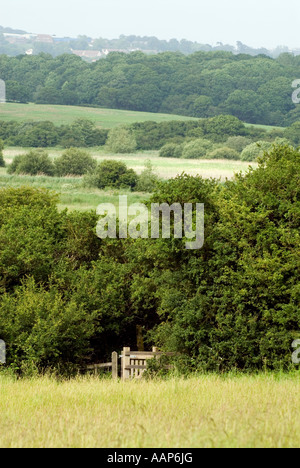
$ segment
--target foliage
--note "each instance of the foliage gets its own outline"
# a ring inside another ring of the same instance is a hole
[[[170,143],[165,145],[160,149],[159,156],[162,157],[171,157],[178,158],[182,157],[182,145],[179,145],[174,143]]]
[[[284,136],[289,140],[296,146],[299,146],[300,144],[300,121],[296,121],[298,122],[294,122],[290,127],[286,128],[284,132]]]
[[[81,176],[88,172],[93,171],[96,167],[96,161],[91,157],[89,153],[83,150],[78,149],[74,148],[70,148],[63,153],[61,157],[57,158],[54,163],[55,165],[55,172],[57,176],[62,177],[69,175]]]
[[[48,154],[43,150],[36,149],[38,150],[32,150],[24,155],[16,156],[11,164],[8,168],[8,174],[26,174],[34,176],[37,175],[41,175],[54,176],[55,170],[54,165]]]
[[[129,130],[125,128],[120,127],[112,129],[109,133],[107,139],[106,146],[107,150],[112,153],[131,153],[135,152],[137,146],[136,141],[133,134]]]
[[[63,127],[59,131],[59,136],[61,145],[66,148],[75,147],[84,147],[103,146],[106,142],[108,131],[106,130],[96,128],[95,123],[89,120],[85,119],[76,119],[72,125]]]
[[[0,138],[0,167],[5,167],[5,162],[3,156],[4,144],[2,140]]]
[[[136,187],[138,180],[138,176],[132,169],[128,169],[125,163],[119,161],[109,160],[104,160],[100,163],[99,163],[95,170],[89,173],[85,178],[85,184],[88,186],[96,187],[100,189],[107,187],[117,188],[124,187],[129,187],[133,189]]]
[[[234,180],[221,184],[217,180],[182,175],[170,180],[157,182],[149,203],[193,203],[193,229],[197,228],[196,203],[205,203],[205,234],[203,247],[198,250],[186,250],[186,239],[174,238],[172,228],[170,239],[98,239],[95,234],[97,219],[96,213],[71,213],[58,211],[55,196],[46,191],[29,189],[0,189],[0,336],[7,341],[8,363],[17,368],[35,362],[38,369],[48,366],[80,365],[87,360],[98,361],[107,360],[113,350],[119,351],[125,343],[133,348],[137,345],[137,327],[142,330],[146,346],[159,345],[162,350],[179,353],[178,362],[184,362],[186,370],[228,371],[285,370],[291,367],[291,343],[300,337],[300,293],[299,286],[300,264],[300,152],[291,146],[277,144],[258,158],[258,167],[236,175]],[[96,182],[102,186],[121,186],[124,179],[135,175],[123,164],[111,159],[98,165],[94,174]],[[171,227],[175,219],[171,215]]]
[[[192,142],[187,143],[183,146],[182,157],[188,159],[195,159],[206,158],[208,153],[213,150],[213,144],[211,141],[204,139],[198,139],[194,140],[190,141]]]
[[[7,100],[15,101],[67,105],[93,106],[136,111],[169,113],[195,117],[208,118],[229,114],[244,121],[254,124],[285,126],[299,121],[299,113],[291,98],[291,84],[293,79],[299,76],[299,59],[297,55],[282,54],[275,60],[257,51],[258,56],[250,56],[251,50],[239,42],[238,48],[240,54],[230,48],[228,52],[219,50],[211,51],[211,46],[203,45],[204,51],[184,55],[187,51],[192,52],[194,46],[184,41],[173,50],[183,50],[183,54],[172,52],[164,52],[160,54],[144,54],[139,51],[127,54],[117,52],[109,54],[107,59],[88,64],[74,55],[67,54],[66,44],[47,45],[48,49],[55,48],[55,58],[46,53],[39,53],[38,47],[47,46],[35,44],[33,49],[37,55],[31,56],[21,55],[14,57],[0,56],[0,67],[3,80],[7,81]],[[69,146],[75,146],[76,133],[65,137]],[[158,46],[159,41],[149,38],[150,49]],[[224,142],[215,128],[212,133],[219,142]],[[81,45],[89,48],[88,43],[85,39]],[[225,132],[220,121],[220,133]],[[102,42],[103,49],[108,47]],[[10,48],[19,47],[10,44]]]
[[[226,159],[239,160],[240,158],[239,153],[233,149],[225,146],[223,147],[217,148],[208,154],[207,157],[210,159]]]
[[[231,136],[233,137],[229,137],[225,144],[225,146],[230,148],[238,152],[239,153],[241,153],[245,147],[252,143],[251,139],[247,137],[243,136]]]
[[[195,252],[181,266],[186,278],[172,284],[170,275],[168,288],[164,287],[161,298],[160,313],[163,320],[152,338],[158,341],[170,350],[176,350],[194,357],[201,368],[220,370],[236,368],[246,370],[260,369],[266,367],[271,369],[289,368],[291,360],[291,342],[300,336],[299,305],[299,229],[300,194],[299,189],[299,153],[288,146],[278,146],[260,160],[258,170],[250,168],[246,175],[237,175],[235,181],[227,183],[220,193],[216,206],[217,218],[213,226],[206,224],[205,251]]]
[[[58,145],[66,148],[73,147],[80,147],[103,146],[107,138],[108,130],[98,129],[93,122],[85,119],[78,119],[73,124],[69,125],[56,126],[51,122],[44,121],[40,122],[28,121],[19,123],[15,121],[0,121],[0,136],[7,144],[15,146],[32,147],[41,148],[52,147]]]
[[[0,306],[0,334],[8,344],[8,352],[10,356],[10,362],[21,367],[23,363],[29,363],[40,369],[47,367],[55,367],[59,364],[63,366],[69,362],[74,364],[82,362],[89,350],[89,341],[94,332],[93,316],[87,313],[84,307],[71,300],[65,301],[62,293],[54,286],[49,290],[37,285],[31,277],[21,285],[14,294],[3,294]]]
[[[159,179],[157,175],[154,173],[152,164],[150,160],[146,161],[144,165],[145,167],[141,174],[140,174],[138,178],[138,182],[136,188],[137,191],[146,192],[153,192],[156,185]]]
[[[252,143],[244,148],[244,149],[241,154],[241,160],[244,161],[253,161],[257,160],[258,157],[263,155],[264,151],[268,151],[271,147],[271,143],[264,141],[257,141],[259,142]]]

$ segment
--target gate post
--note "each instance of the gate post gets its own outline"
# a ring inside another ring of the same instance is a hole
[[[118,354],[115,350],[112,354],[112,379],[117,379],[118,377]]]
[[[125,347],[123,348],[122,361],[122,367],[121,365],[122,373],[122,380],[124,380],[129,379],[130,375],[130,370],[127,370],[126,367],[130,365],[130,347]]]

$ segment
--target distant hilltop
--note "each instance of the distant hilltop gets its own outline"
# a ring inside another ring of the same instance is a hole
[[[11,56],[15,56],[21,54],[36,55],[42,52],[48,53],[55,57],[56,56],[65,53],[74,54],[87,61],[93,62],[106,57],[110,52],[130,53],[136,51],[140,51],[147,54],[155,54],[163,52],[179,52],[185,54],[190,54],[199,51],[227,51],[234,54],[265,55],[276,59],[281,53],[289,53],[295,55],[300,55],[300,49],[290,49],[286,46],[279,46],[272,50],[264,48],[252,48],[238,41],[235,46],[227,44],[219,43],[215,46],[207,44],[202,44],[184,39],[180,40],[175,39],[165,40],[161,40],[155,37],[144,37],[132,35],[128,36],[122,35],[117,39],[93,38],[86,36],[78,36],[77,38],[63,37],[42,33],[29,33],[25,31],[0,26],[0,54],[5,54]]]

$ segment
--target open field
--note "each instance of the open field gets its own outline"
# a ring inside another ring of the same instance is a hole
[[[35,121],[50,121],[57,125],[70,124],[75,120],[79,118],[88,119],[94,121],[98,127],[105,128],[112,128],[121,125],[129,124],[137,122],[152,121],[159,122],[175,120],[195,120],[194,118],[177,115],[167,114],[161,114],[110,109],[85,107],[51,105],[25,104],[6,103],[0,105],[0,120],[4,120],[26,121],[30,120]]]
[[[33,447],[38,448],[87,448],[91,447],[114,448],[171,448],[222,447],[235,448],[240,447],[291,448],[300,447],[300,373],[293,375],[279,376],[271,375],[249,376],[197,376],[186,379],[174,378],[169,380],[137,381],[122,382],[89,377],[60,382],[47,377],[19,380],[0,375],[0,406],[1,418],[0,447],[17,448]]]
[[[151,121],[160,122],[176,120],[182,121],[187,120],[197,120],[197,118],[171,114],[150,113],[144,112],[110,109],[86,107],[53,105],[33,104],[34,103],[27,104],[8,103],[0,105],[0,120],[8,121],[13,120],[21,122],[30,120],[35,121],[50,121],[57,125],[70,124],[75,120],[79,118],[88,119],[94,121],[99,128],[105,128],[109,129],[121,125],[125,125],[137,122]],[[275,128],[283,128],[274,126],[246,124],[247,128],[251,126],[261,128],[265,130],[270,131]]]
[[[104,147],[83,149],[88,152],[99,162],[105,159],[112,159],[122,161],[126,163],[128,167],[133,169],[140,173],[144,169],[144,165],[147,160],[150,160],[154,169],[161,178],[171,178],[183,172],[193,175],[199,174],[206,178],[212,177],[221,179],[232,178],[234,173],[240,171],[244,172],[248,169],[249,165],[256,166],[256,163],[252,163],[227,159],[221,160],[166,158],[161,158],[158,151],[146,151],[129,154],[112,154],[107,152]],[[31,148],[13,148],[6,148],[3,153],[6,163],[10,164],[15,156],[27,153]],[[49,148],[44,150],[54,159],[60,156],[65,150],[61,148]]]
[[[277,129],[282,130],[286,127],[275,126],[271,126],[260,124],[251,124],[245,123],[245,126],[248,127],[253,127],[260,128],[267,131],[272,131],[270,130]]]
[[[234,173],[247,170],[249,163],[239,161],[219,160],[189,160],[170,158],[160,158],[157,151],[152,151],[140,153],[124,155],[118,154],[114,155],[106,153],[103,148],[87,149],[93,157],[99,162],[105,159],[115,159],[125,162],[128,167],[134,169],[137,173],[141,173],[147,160],[151,161],[154,170],[161,178],[168,179],[184,172],[191,175],[200,175],[206,178],[214,177],[223,180],[232,178]],[[60,194],[60,209],[66,208],[80,210],[85,210],[94,209],[101,203],[109,202],[117,204],[120,191],[112,190],[101,190],[84,188],[82,185],[82,179],[77,177],[56,178],[40,176],[33,177],[27,176],[8,175],[5,168],[0,168],[0,187],[19,187],[27,185],[46,188],[54,191]],[[4,151],[4,157],[7,164],[10,164],[15,156],[19,154],[24,154],[29,150],[22,148],[6,148]],[[128,192],[128,201],[132,203],[146,200],[151,195],[143,193]],[[48,153],[54,159],[60,155],[65,150],[57,148],[49,148]],[[121,194],[126,194],[123,189]]]
[[[231,179],[235,172],[246,171],[250,163],[238,161],[222,160],[191,160],[171,158],[160,158],[157,151],[151,151],[133,154],[124,155],[116,154],[107,154],[103,148],[94,148],[86,150],[99,162],[105,159],[115,159],[125,162],[128,167],[134,169],[137,173],[141,173],[147,160],[150,160],[153,166],[153,170],[163,179],[171,178],[183,172],[192,175],[200,175],[206,178],[214,177],[215,178],[220,178],[223,182],[226,178]],[[0,187],[19,187],[27,185],[46,188],[54,191],[60,194],[60,209],[66,208],[80,210],[85,210],[94,209],[101,203],[109,202],[117,204],[120,191],[112,190],[101,190],[84,188],[82,185],[82,179],[77,177],[56,178],[40,176],[35,177],[27,176],[8,175],[5,168],[0,168]],[[10,164],[15,156],[19,154],[24,154],[29,150],[25,148],[6,148],[4,151],[4,157],[7,164]],[[132,203],[148,199],[150,195],[143,193],[128,192],[128,201]],[[63,149],[55,148],[48,148],[49,156],[54,159],[62,154]],[[121,194],[126,194],[123,189]]]
[[[119,195],[127,195],[129,203],[143,202],[151,196],[147,193],[133,192],[122,190],[123,191],[109,189],[101,190],[82,187],[82,178],[70,177],[63,178],[40,176],[12,176],[5,174],[5,170],[0,169],[0,188],[11,187],[18,188],[24,186],[30,186],[36,188],[44,188],[53,191],[59,195],[59,202],[58,207],[60,211],[66,208],[72,211],[74,210],[83,211],[95,210],[100,203],[114,203],[117,207],[119,200]]]

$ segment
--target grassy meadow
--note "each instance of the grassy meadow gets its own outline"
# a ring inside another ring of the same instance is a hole
[[[247,162],[227,160],[193,160],[170,158],[163,158],[159,157],[158,151],[147,151],[139,153],[124,155],[107,153],[103,147],[86,149],[98,162],[105,159],[113,159],[125,162],[128,167],[134,169],[137,173],[141,173],[145,166],[145,162],[150,160],[154,171],[163,179],[171,178],[183,172],[191,175],[195,175],[199,174],[205,178],[215,177],[223,181],[232,178],[235,172],[246,171],[249,165]],[[86,188],[82,187],[82,179],[78,177],[68,177],[62,178],[39,176],[34,177],[28,176],[8,175],[5,168],[0,168],[0,187],[20,187],[25,185],[29,185],[35,187],[42,187],[57,192],[60,196],[60,209],[66,208],[80,210],[85,210],[94,209],[101,203],[109,202],[112,203],[117,203],[120,191],[107,189],[101,190]],[[5,163],[10,164],[15,156],[20,154],[24,154],[29,150],[25,148],[5,148],[4,153]],[[130,192],[126,193],[122,189],[122,194],[127,194],[129,203],[139,202],[148,199],[150,195],[145,193]],[[60,148],[49,148],[47,151],[52,159],[54,159],[61,155],[64,150]]]
[[[19,122],[32,121],[50,121],[57,125],[67,125],[72,124],[75,120],[79,118],[91,120],[100,128],[110,129],[120,125],[125,125],[137,122],[151,121],[160,122],[176,120],[180,121],[189,120],[197,120],[197,118],[172,114],[152,113],[146,112],[99,108],[76,106],[48,105],[44,104],[34,104],[2,103],[0,106],[0,119],[6,121],[14,120]],[[248,127],[255,127],[270,131],[279,127],[256,124],[252,124],[244,123]]]
[[[14,120],[20,122],[31,120],[32,121],[50,121],[57,125],[68,125],[73,123],[77,118],[88,119],[94,122],[99,128],[113,128],[120,125],[125,125],[137,122],[151,121],[160,122],[175,120],[196,120],[192,117],[189,117],[177,115],[142,112],[111,109],[85,107],[52,105],[5,103],[0,105],[0,119],[6,121]]]
[[[294,448],[300,446],[300,373],[292,375],[274,375],[232,376],[202,375],[184,379],[176,377],[164,380],[115,381],[93,377],[80,377],[67,381],[58,381],[53,378],[45,377],[18,380],[0,374],[0,406],[1,418],[0,447],[14,448],[199,448]]]

